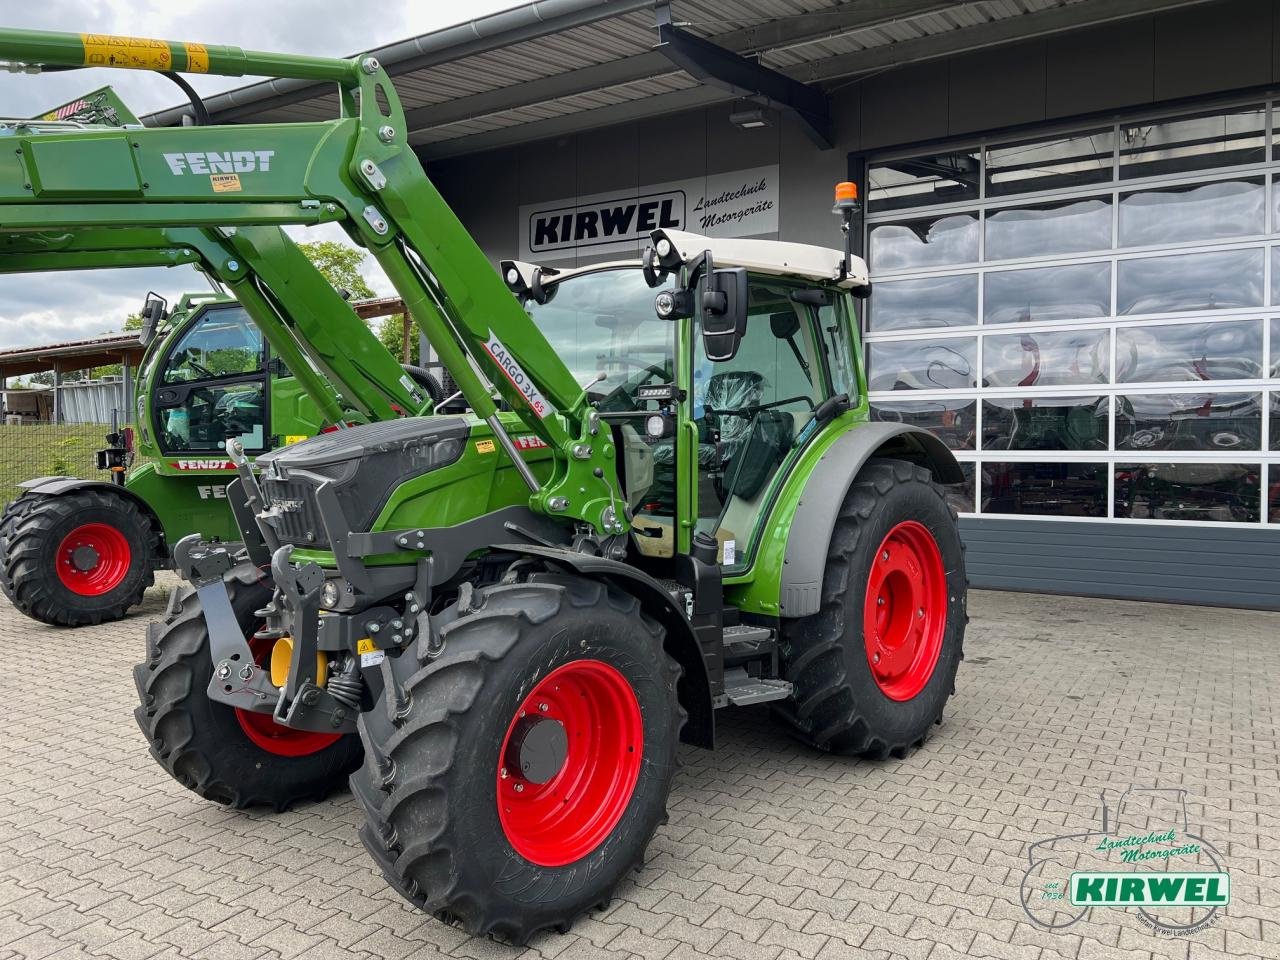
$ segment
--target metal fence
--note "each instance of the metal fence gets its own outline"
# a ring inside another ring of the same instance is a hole
[[[0,502],[6,503],[21,493],[18,483],[34,477],[57,474],[107,479],[107,474],[99,474],[96,468],[96,452],[106,446],[105,437],[111,428],[109,423],[54,424],[42,422],[0,424]]]

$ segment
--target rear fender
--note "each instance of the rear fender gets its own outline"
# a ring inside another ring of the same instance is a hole
[[[687,721],[680,736],[683,742],[710,749],[714,747],[714,708],[707,671],[698,642],[685,615],[659,582],[641,571],[624,563],[556,548],[521,544],[494,545],[494,550],[541,558],[581,576],[605,582],[637,598],[645,612],[665,628],[664,650],[684,669],[677,691],[680,703],[687,713]]]
[[[788,618],[808,616],[819,612],[822,584],[827,562],[827,551],[838,515],[849,489],[867,461],[873,457],[886,457],[907,460],[929,469],[935,481],[942,484],[963,483],[963,472],[949,449],[934,435],[920,428],[899,423],[865,423],[847,431],[837,438],[816,463],[808,477],[788,530],[779,600],[779,615]]]
[[[26,491],[45,496],[59,496],[86,489],[92,489],[100,493],[118,496],[136,504],[147,518],[158,537],[156,558],[162,568],[168,568],[169,553],[162,522],[146,500],[121,485],[104,481],[64,476],[47,476],[22,482],[18,486]]]

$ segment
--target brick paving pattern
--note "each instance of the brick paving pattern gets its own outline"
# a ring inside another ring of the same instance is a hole
[[[1098,958],[1280,957],[1280,745],[1277,740],[1280,615],[1029,595],[974,593],[965,664],[946,720],[925,748],[903,761],[876,763],[823,756],[793,743],[758,709],[721,712],[721,748],[714,753],[685,749],[669,820],[650,847],[648,863],[606,911],[581,918],[568,935],[540,935],[524,950],[469,937],[406,906],[376,875],[357,838],[358,812],[348,795],[279,815],[219,809],[177,786],[150,758],[130,713],[136,701],[129,670],[142,653],[144,623],[161,611],[170,578],[163,578],[143,611],[124,623],[71,631],[50,629],[0,608],[0,638],[9,660],[0,678],[0,958],[268,958],[542,957],[552,960],[723,957],[751,960],[903,957],[911,960]],[[1187,789],[1191,827],[1225,854],[1233,900],[1216,926],[1184,939],[1156,936],[1131,911],[1101,909],[1066,931],[1048,932],[1030,923],[1019,901],[1029,842],[1095,828],[1103,789],[1113,804],[1128,786]]]

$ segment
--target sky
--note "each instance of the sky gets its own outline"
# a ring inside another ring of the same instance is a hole
[[[521,4],[519,0],[385,0],[353,5],[347,0],[46,0],[23,4],[8,0],[0,8],[0,23],[10,28],[107,33],[240,46],[245,49],[343,57]],[[208,290],[208,281],[189,267],[165,269],[106,270],[0,276],[0,349],[89,337],[119,329],[126,315],[139,309],[149,289],[174,299],[182,292]],[[110,83],[138,116],[184,101],[180,91],[166,78],[142,72],[87,69],[47,75],[16,75],[0,69],[0,116],[28,117]],[[186,74],[186,78],[202,96],[254,82],[255,78],[228,78]],[[332,225],[294,233],[297,239],[346,239],[340,228]],[[390,294],[392,289],[370,260],[367,274],[376,292]]]

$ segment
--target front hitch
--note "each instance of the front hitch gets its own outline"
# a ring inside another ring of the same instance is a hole
[[[237,620],[224,580],[224,575],[235,565],[228,549],[222,545],[203,542],[199,534],[191,534],[178,541],[173,550],[175,564],[180,575],[193,585],[199,597],[209,636],[213,674],[206,693],[210,700],[253,712],[272,713],[279,695],[266,672],[257,665]]]
[[[325,579],[324,571],[315,563],[292,564],[291,559],[293,547],[287,544],[277,548],[272,557],[272,573],[283,607],[283,622],[287,625],[292,641],[292,653],[289,674],[275,707],[274,714],[276,722],[291,728],[325,732],[355,732],[357,711],[318,685],[316,675],[320,598]]]

